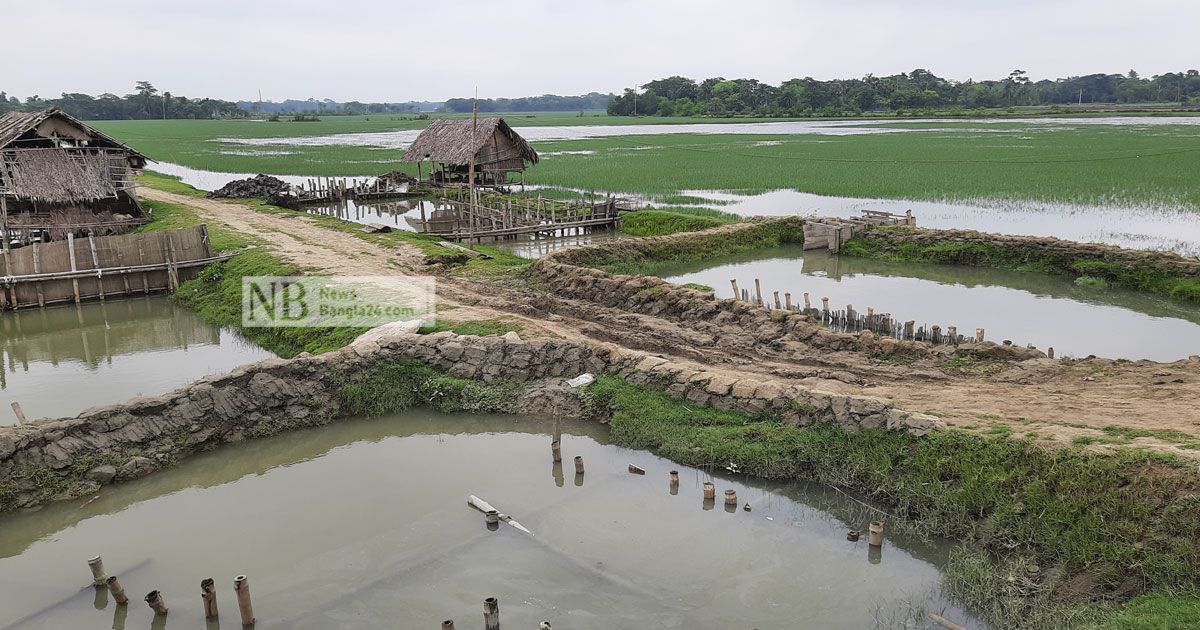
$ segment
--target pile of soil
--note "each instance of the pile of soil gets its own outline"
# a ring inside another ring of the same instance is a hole
[[[232,181],[221,188],[208,194],[210,198],[270,198],[282,196],[281,194],[290,189],[290,185],[280,179],[264,174],[258,174],[254,178]]]

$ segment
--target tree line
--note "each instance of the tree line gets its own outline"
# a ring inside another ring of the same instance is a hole
[[[1024,70],[1015,70],[1001,80],[957,81],[939,77],[924,68],[891,76],[821,81],[810,78],[792,79],[776,87],[753,79],[709,78],[699,82],[679,75],[652,81],[615,97],[607,106],[609,115],[703,116],[748,115],[778,117],[835,116],[874,112],[901,112],[909,110],[1000,108],[1078,103],[1180,103],[1200,106],[1200,71],[1173,72],[1146,78],[1131,70],[1128,74],[1096,74],[1062,79],[1031,81]]]
[[[499,98],[478,100],[479,112],[563,112],[570,111],[605,110],[615,95],[593,92],[585,95],[573,96],[545,95],[519,98]],[[453,98],[446,101],[438,111],[452,113],[470,113],[476,100],[468,98]]]
[[[92,120],[155,119],[169,118],[176,119],[237,118],[245,117],[247,113],[232,102],[210,98],[194,99],[173,95],[169,92],[161,92],[148,81],[138,81],[134,93],[122,96],[106,93],[96,97],[80,93],[63,93],[60,98],[44,99],[35,95],[22,100],[0,91],[0,113],[11,111],[38,111],[51,107],[56,107],[77,118]]]

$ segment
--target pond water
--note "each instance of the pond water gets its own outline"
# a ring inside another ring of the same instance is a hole
[[[709,207],[744,216],[816,215],[846,217],[860,217],[863,210],[885,211],[900,214],[912,209],[920,227],[975,230],[997,233],[1036,236],[1051,236],[1074,241],[1112,244],[1130,248],[1169,251],[1188,256],[1200,256],[1200,212],[1166,205],[1095,205],[1065,204],[1024,200],[922,201],[823,196],[791,190],[778,190],[760,194],[747,195],[724,191],[686,190],[679,193],[710,201]]]
[[[658,274],[675,283],[699,283],[713,287],[718,297],[732,297],[731,279],[737,279],[740,288],[754,288],[754,278],[760,279],[768,300],[773,291],[790,292],[795,302],[802,304],[804,291],[809,293],[814,307],[820,308],[822,297],[830,297],[831,309],[843,309],[851,303],[859,313],[872,306],[877,313],[891,313],[895,320],[958,327],[959,334],[973,335],[976,328],[985,328],[989,341],[1011,340],[1020,346],[1031,343],[1040,348],[1054,347],[1058,356],[1086,356],[1173,361],[1195,354],[1200,346],[1200,308],[1140,292],[1116,288],[1101,289],[1077,286],[1068,277],[985,268],[892,262],[831,255],[819,250],[804,252],[799,245],[787,245],[659,270]]]
[[[259,628],[436,628],[446,618],[461,628],[479,628],[483,598],[497,596],[505,628],[535,628],[542,619],[569,630],[628,628],[824,628],[927,627],[921,607],[977,628],[983,627],[939,594],[940,569],[950,552],[948,543],[922,543],[891,532],[879,552],[845,538],[847,527],[864,530],[874,511],[825,486],[716,478],[718,496],[731,487],[754,511],[704,506],[701,485],[710,475],[639,451],[611,446],[603,425],[566,425],[562,448],[569,472],[551,466],[547,423],[508,417],[440,414],[418,410],[387,418],[357,420],[224,447],[140,480],[107,488],[93,501],[54,504],[34,513],[0,515],[0,628],[204,628],[198,586],[201,578],[215,577],[223,625],[238,623],[231,581],[236,574],[248,574]],[[132,602],[119,608],[91,584],[86,559],[101,553],[108,573],[118,575]],[[474,493],[532,530],[529,536],[505,524],[490,532],[482,515],[465,504]],[[155,624],[141,596],[160,589],[171,612]],[[668,492],[667,472],[680,470],[678,494]],[[570,462],[576,454],[584,458],[587,473],[577,477]],[[625,472],[629,462],[645,468],[645,477]]]
[[[19,402],[28,419],[74,416],[90,406],[121,402],[139,395],[159,395],[213,373],[222,373],[240,365],[275,356],[229,330],[211,326],[192,311],[174,305],[165,295],[0,312],[0,399],[3,403],[0,424],[16,424],[8,403]]]

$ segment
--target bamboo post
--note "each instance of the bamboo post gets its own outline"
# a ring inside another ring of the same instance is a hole
[[[157,590],[153,590],[146,595],[144,599],[151,609],[153,609],[156,615],[164,615],[168,614],[168,609],[162,596],[161,592]]]
[[[451,620],[446,620],[441,623],[441,630],[455,630],[454,622]],[[417,164],[420,165],[420,163]]]
[[[2,193],[0,193],[0,233],[3,237],[2,250],[7,262],[7,258],[10,247],[10,237],[8,227],[7,197]]]
[[[804,292],[803,294],[804,306],[805,310],[811,310],[811,305],[810,296],[808,292]]]
[[[883,545],[884,525],[883,521],[874,521],[869,524],[868,539],[869,545],[875,547],[879,547]]]
[[[1049,359],[1054,359],[1055,357],[1055,351],[1053,347],[1048,347],[1047,351],[1047,355]]]
[[[732,279],[730,280],[733,291],[735,301],[736,300],[740,299],[741,295],[737,283],[736,279]]]
[[[791,293],[788,291],[785,295],[785,309],[791,311],[793,306]]]
[[[496,597],[489,597],[484,600],[484,612],[485,630],[499,630],[500,626],[498,601]]]
[[[703,485],[703,498],[706,500],[715,500],[715,485],[710,481],[706,481]]]
[[[628,471],[632,474],[645,475],[646,471],[642,468],[631,463],[628,466]]]
[[[574,459],[575,471],[577,475],[581,475],[585,473],[584,466],[584,461],[582,456],[575,456]]]
[[[88,238],[89,245],[91,252],[91,256],[93,263],[93,268],[97,270],[96,284],[99,297],[101,301],[105,301],[105,292],[100,270],[100,264],[98,258],[98,254],[96,245],[94,235],[89,235]]]
[[[984,328],[977,328],[975,338],[975,342],[984,342],[985,332]]]
[[[780,295],[779,291],[773,291],[773,296],[774,308],[777,310],[781,309]]]
[[[179,281],[177,267],[177,257],[175,245],[170,232],[166,232],[166,236],[168,256],[168,271],[169,281],[171,285],[171,290],[177,290],[179,287]]]
[[[78,270],[74,239],[74,232],[67,232],[67,240],[69,255],[70,269],[73,273]],[[72,284],[74,300],[76,304],[80,304],[80,295],[78,279],[72,278]]]
[[[109,576],[106,580],[106,584],[110,594],[112,595],[116,604],[120,606],[126,605],[129,601],[124,589],[115,575],[113,576]]]
[[[763,297],[760,280],[757,278],[754,279],[755,287],[755,297],[756,303],[760,306],[764,305],[763,301]]]
[[[679,474],[677,470],[672,470],[669,474],[669,483],[672,488],[677,488],[679,484]]]
[[[13,411],[16,416],[18,424],[19,425],[27,423],[27,420],[19,403],[14,401],[10,404]]]
[[[956,326],[948,326],[946,333],[950,343],[957,344],[957,330]]]
[[[218,609],[216,600],[215,583],[214,578],[206,578],[201,581],[200,585],[202,593],[202,602],[204,614],[206,619],[214,619],[218,618]]]
[[[561,463],[561,449],[559,440],[554,440],[551,445],[552,447],[552,461],[555,463]]]
[[[32,252],[34,271],[36,273],[41,273],[40,248],[40,243],[34,242],[32,245]],[[44,307],[45,305],[44,293],[41,282],[35,283],[39,307]]]
[[[915,320],[910,320],[904,323],[903,337],[906,339],[912,339],[914,335]]]
[[[724,494],[725,495],[724,500],[726,506],[732,506],[736,507],[737,503],[738,503],[736,491],[732,489],[727,489]]]
[[[248,579],[246,575],[238,575],[234,581],[234,588],[237,598],[241,620],[243,627],[248,626],[253,626],[255,621],[249,589]]]
[[[827,318],[830,312],[829,305],[829,297],[822,297],[822,311]]]
[[[93,585],[97,587],[102,587],[106,585],[107,579],[107,575],[104,568],[102,557],[98,555],[90,558],[87,562],[93,577]],[[16,403],[14,403],[14,410],[17,409]]]

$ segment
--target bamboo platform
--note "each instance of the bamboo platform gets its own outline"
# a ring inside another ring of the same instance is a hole
[[[429,219],[423,215],[420,221],[411,221],[420,231],[455,241],[476,241],[511,238],[521,235],[546,233],[557,234],[601,227],[617,227],[620,223],[620,212],[614,199],[610,198],[600,202],[578,204],[542,199],[531,200],[517,199],[457,202],[449,199],[440,200],[448,207],[454,208],[451,212]]]
[[[857,234],[863,227],[873,225],[903,225],[916,226],[916,220],[910,211],[903,215],[879,211],[863,210],[861,218],[814,217],[805,220],[803,225],[804,239],[804,250],[827,248],[830,253],[838,253],[843,245]]]
[[[205,265],[227,259],[232,255],[213,255],[206,226],[133,234],[77,239],[70,235],[67,240],[35,244],[6,253],[0,261],[0,308],[11,309],[90,299],[104,300],[108,297],[176,290],[181,282],[191,278]]]

